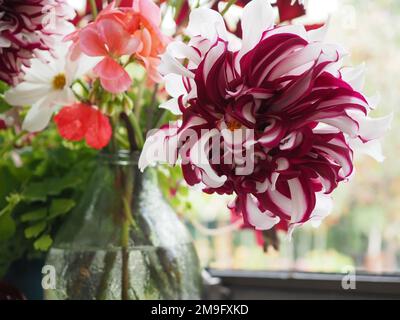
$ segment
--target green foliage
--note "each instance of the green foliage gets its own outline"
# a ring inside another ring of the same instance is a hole
[[[71,144],[61,140],[53,127],[38,135],[29,143],[22,143],[10,146],[7,142],[12,140],[17,135],[10,129],[0,132],[0,153],[4,154],[0,161],[0,231],[0,279],[11,263],[22,256],[28,257],[39,257],[50,248],[55,234],[68,214],[75,206],[84,187],[93,166],[96,152],[78,143]]]
[[[192,206],[190,201],[188,197],[189,195],[189,188],[183,179],[182,170],[180,166],[160,166],[157,171],[158,179],[159,186],[162,191],[164,196],[175,210],[179,213],[185,213],[185,216],[188,216],[191,212]]]
[[[7,111],[12,108],[4,99],[4,93],[9,87],[7,84],[1,81],[0,82],[0,113],[6,112]]]
[[[43,251],[47,251],[50,247],[53,242],[53,241],[50,235],[49,234],[45,234],[38,238],[34,243],[34,248],[37,250]]]

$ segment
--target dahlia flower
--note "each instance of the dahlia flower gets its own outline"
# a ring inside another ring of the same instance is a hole
[[[160,10],[155,3],[150,0],[139,0],[135,1],[121,1],[120,8],[116,8],[113,2],[98,15],[95,21],[65,38],[74,42],[71,58],[76,59],[81,53],[93,57],[101,57],[103,58],[94,69],[95,74],[99,77],[102,85],[107,91],[114,93],[119,93],[127,90],[132,85],[132,80],[129,75],[120,63],[120,58],[124,56],[134,57],[146,68],[149,78],[154,81],[159,81],[160,77],[157,71],[157,67],[159,63],[158,55],[164,50],[166,40],[159,28],[161,21],[161,15]]]
[[[340,46],[323,42],[324,28],[307,32],[301,25],[274,26],[274,13],[268,0],[252,0],[244,9],[241,23],[243,38],[239,49],[231,42],[222,17],[218,12],[204,8],[195,9],[190,15],[187,33],[192,38],[188,44],[176,41],[170,44],[161,59],[160,71],[165,77],[166,89],[173,98],[162,106],[182,116],[182,120],[165,126],[148,136],[139,163],[141,169],[159,162],[176,164],[179,156],[185,179],[189,185],[201,185],[204,192],[237,195],[230,208],[241,213],[245,223],[258,230],[268,230],[284,219],[289,225],[289,231],[306,222],[320,220],[329,213],[331,206],[330,195],[340,182],[348,179],[353,171],[353,145],[358,143],[367,146],[382,135],[390,123],[391,116],[372,120],[368,115],[374,104],[360,92],[362,81],[361,69],[343,68],[342,61],[346,53]]]
[[[62,37],[71,32],[72,24],[66,21],[76,16],[74,10],[68,5],[66,0],[0,0],[0,80],[4,81],[9,84],[16,84],[21,80],[22,74],[22,66],[28,66],[31,58],[35,56],[40,56],[42,51],[52,50],[58,37]]]

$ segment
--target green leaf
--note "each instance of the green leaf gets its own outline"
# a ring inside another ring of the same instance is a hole
[[[4,93],[7,89],[8,91],[9,85],[3,81],[0,81],[0,93]]]
[[[23,196],[26,201],[42,201],[42,202],[46,201],[47,196],[52,195],[58,195],[64,190],[69,188],[73,188],[81,182],[81,177],[76,175],[69,175],[61,178],[49,178],[44,180],[40,182],[33,182],[28,185],[23,193]]]
[[[48,191],[48,190],[43,182],[41,183],[30,183],[26,188],[22,194],[24,200],[29,201],[40,201],[45,202],[47,197]]]
[[[34,248],[37,250],[43,251],[47,251],[49,249],[53,242],[52,238],[48,234],[44,234],[46,235],[43,235],[34,242]]]
[[[49,214],[48,219],[52,219],[68,212],[76,205],[75,201],[71,199],[54,199],[51,204],[49,211]]]
[[[15,222],[11,216],[11,214],[5,214],[0,217],[0,241],[4,241],[12,237],[14,234],[16,230],[16,226]]]
[[[16,191],[17,190],[19,186],[19,182],[18,181],[7,166],[0,166],[0,182],[1,180],[0,187],[0,208],[5,206],[7,203],[6,197],[11,193]]]
[[[24,230],[25,236],[28,239],[36,237],[42,232],[43,232],[47,225],[48,224],[44,221],[41,221],[29,227]]]
[[[7,103],[1,95],[0,97],[0,113],[3,113],[11,109],[13,107]]]
[[[46,217],[47,213],[47,209],[45,208],[41,208],[24,214],[21,217],[21,221],[24,222],[41,220]]]

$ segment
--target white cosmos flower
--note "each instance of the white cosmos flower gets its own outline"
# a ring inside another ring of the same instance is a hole
[[[35,132],[43,130],[48,124],[53,113],[60,107],[74,102],[75,98],[71,86],[74,81],[81,76],[93,66],[94,61],[71,61],[68,57],[68,51],[70,43],[58,43],[57,49],[53,55],[48,55],[45,60],[41,59],[35,58],[30,61],[30,67],[24,67],[24,71],[25,75],[23,81],[15,87],[6,92],[5,98],[8,103],[15,106],[31,106],[25,118],[22,126],[24,130]]]

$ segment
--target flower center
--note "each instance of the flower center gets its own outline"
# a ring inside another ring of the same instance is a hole
[[[59,74],[57,74],[53,79],[52,85],[55,90],[61,90],[65,87],[66,83],[66,79],[65,74],[61,73]]]
[[[241,128],[242,126],[240,122],[236,120],[233,119],[233,120],[228,121],[227,124],[228,129],[233,132],[233,131]]]

